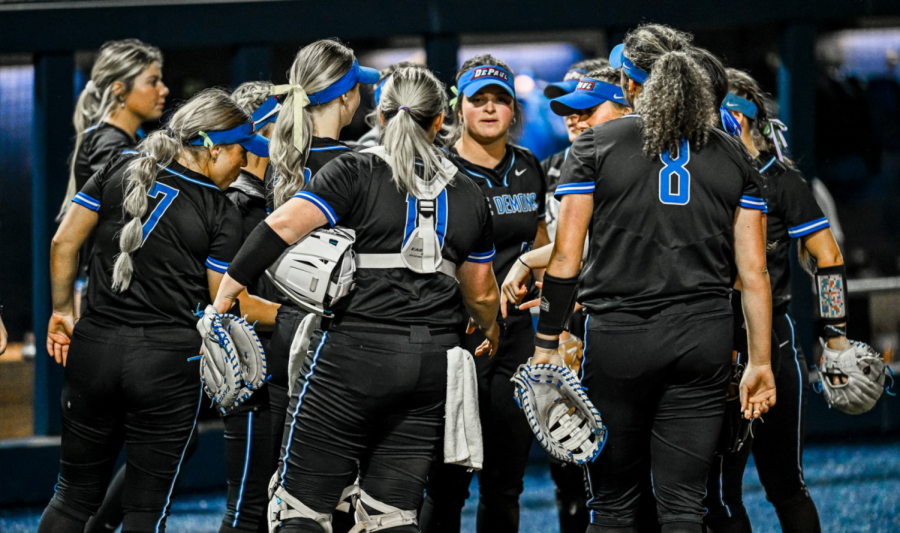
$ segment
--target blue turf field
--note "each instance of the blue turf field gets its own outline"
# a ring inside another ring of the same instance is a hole
[[[877,533],[900,532],[900,440],[894,439],[855,444],[814,444],[807,449],[804,460],[808,485],[817,504],[824,532],[858,532]],[[546,465],[531,465],[528,471],[522,502],[521,533],[558,533],[552,483]],[[183,495],[175,500],[168,527],[170,532],[201,533],[217,531],[224,508],[224,494]],[[745,502],[756,532],[780,532],[774,512],[766,500],[751,459],[745,478]],[[0,509],[0,533],[32,532],[36,530],[41,508],[29,508],[20,510]],[[475,509],[473,497],[464,510],[463,532],[474,532]]]

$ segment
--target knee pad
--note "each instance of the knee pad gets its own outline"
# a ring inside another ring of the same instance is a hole
[[[357,485],[352,485],[344,490],[341,500],[351,497],[351,504],[341,503],[337,510],[350,511],[351,505],[355,512],[356,525],[348,533],[371,533],[382,530],[410,525],[417,526],[417,510],[402,510],[379,501],[370,496]],[[367,508],[380,512],[382,514],[370,514]]]
[[[291,518],[306,518],[314,521],[322,527],[324,533],[332,533],[331,520],[331,515],[314,511],[292,496],[280,486],[276,486],[272,494],[268,507],[268,529],[269,533],[274,533],[284,520]]]

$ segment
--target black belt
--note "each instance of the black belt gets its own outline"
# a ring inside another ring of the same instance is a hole
[[[418,325],[402,326],[371,322],[349,320],[345,319],[339,320],[332,318],[322,318],[320,329],[324,331],[349,332],[407,336],[414,340],[426,340],[438,335],[459,335],[463,331],[458,327],[442,327]]]

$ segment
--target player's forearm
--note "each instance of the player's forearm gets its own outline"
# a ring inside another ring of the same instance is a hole
[[[56,236],[51,243],[50,258],[51,290],[53,312],[64,315],[74,316],[74,287],[78,270],[78,255],[79,247],[73,243],[60,239]]]
[[[754,272],[742,272],[741,276],[742,282],[741,297],[748,338],[749,354],[751,363],[755,365],[771,365],[771,357],[772,304],[770,283],[768,273],[763,267]]]
[[[553,243],[549,243],[538,248],[536,248],[522,255],[521,259],[531,270],[545,268],[549,265],[553,250]]]
[[[472,296],[464,298],[465,305],[470,316],[481,329],[488,329],[496,320],[499,310],[499,302],[500,298],[499,291],[495,283],[483,293],[476,296]]]
[[[246,315],[249,322],[255,324],[255,329],[263,331],[271,331],[274,327],[278,311],[281,305],[250,294],[244,291],[239,296],[241,312]]]
[[[227,313],[238,300],[239,295],[246,290],[246,286],[235,280],[230,274],[226,273],[215,291],[214,298],[214,306],[217,312],[222,313]]]

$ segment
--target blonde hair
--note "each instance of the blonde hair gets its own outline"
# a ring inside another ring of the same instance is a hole
[[[75,107],[73,122],[76,134],[75,148],[71,157],[69,179],[65,198],[58,214],[58,221],[66,214],[76,193],[75,163],[84,138],[85,131],[105,117],[117,102],[117,98],[112,92],[113,83],[120,80],[125,86],[125,90],[120,99],[132,89],[135,78],[155,62],[162,66],[162,55],[158,48],[146,44],[136,39],[106,42],[102,47],[91,71],[91,78],[80,94]]]
[[[642,91],[634,103],[643,120],[644,154],[648,157],[654,158],[666,152],[677,154],[683,138],[694,148],[699,149],[707,143],[712,124],[710,118],[719,106],[714,101],[709,77],[690,50],[691,35],[663,25],[647,24],[629,32],[625,38],[625,55],[639,68],[651,74],[644,83]]]
[[[175,112],[164,130],[155,131],[140,143],[137,150],[141,155],[129,163],[125,171],[125,195],[123,203],[124,215],[132,218],[121,230],[119,238],[120,253],[117,255],[113,270],[112,289],[121,292],[129,287],[133,273],[133,253],[142,246],[143,234],[141,219],[148,209],[148,193],[154,185],[160,168],[167,166],[180,154],[199,156],[209,153],[206,147],[188,145],[202,131],[219,131],[235,128],[250,120],[249,114],[222,89],[207,89],[197,94]]]
[[[304,169],[311,145],[314,128],[314,122],[311,113],[305,112],[302,119],[302,151],[295,148],[293,140],[294,120],[293,103],[294,93],[290,92],[285,98],[270,140],[270,161],[277,173],[277,180],[274,187],[274,203],[276,207],[282,205],[301,189],[304,184]],[[299,51],[289,72],[289,84],[300,86],[309,94],[323,90],[337,81],[351,69],[355,58],[353,51],[336,40],[320,40],[304,47]]]
[[[414,195],[418,193],[415,168],[417,160],[422,162],[424,180],[430,180],[442,167],[442,158],[439,149],[434,146],[427,131],[432,128],[435,120],[447,107],[446,87],[428,70],[421,67],[407,67],[395,71],[383,87],[378,110],[384,118],[385,123],[381,136],[381,143],[390,157],[389,162],[393,172],[393,181],[399,190],[406,190]]]

